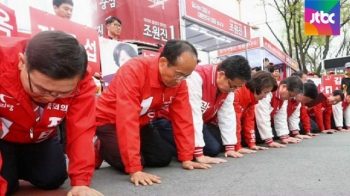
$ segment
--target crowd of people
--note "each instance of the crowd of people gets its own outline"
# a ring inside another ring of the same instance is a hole
[[[96,87],[93,81],[93,73],[89,72],[85,48],[74,37],[61,31],[44,31],[29,39],[25,38],[0,37],[0,120],[0,195],[13,195],[19,188],[19,180],[25,180],[40,188],[48,190],[57,189],[70,177],[71,187],[68,196],[99,196],[103,194],[90,187],[94,170],[99,168],[103,160],[121,172],[128,174],[132,183],[136,185],[150,185],[161,182],[161,177],[143,171],[143,167],[166,167],[175,156],[182,164],[182,169],[210,169],[214,164],[232,161],[222,157],[238,158],[269,148],[282,148],[290,144],[295,144],[322,133],[330,133],[349,130],[350,98],[349,89],[350,63],[346,63],[347,76],[343,79],[341,89],[333,91],[331,95],[323,95],[312,81],[308,81],[305,73],[299,71],[284,79],[279,78],[279,70],[267,71],[257,70],[253,75],[248,61],[245,57],[237,55],[231,56],[216,65],[198,65],[199,60],[197,51],[192,44],[183,40],[168,40],[159,55],[154,57],[138,57],[127,60],[118,70],[108,87],[96,99],[95,95]],[[54,0],[54,8],[57,15],[63,13],[62,17],[70,18],[74,2],[67,0]],[[65,120],[65,137],[59,137],[56,129]],[[121,22],[117,20],[114,25],[121,27]],[[60,140],[65,142],[66,147],[62,148]],[[69,158],[68,167],[64,153]]]

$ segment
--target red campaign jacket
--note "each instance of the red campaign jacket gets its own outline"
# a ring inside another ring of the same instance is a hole
[[[5,196],[7,189],[7,181],[5,180],[0,176],[0,196]],[[0,154],[0,172],[1,170],[2,165],[2,161],[1,152]]]
[[[306,106],[303,103],[300,108],[300,120],[302,123],[303,127],[305,131],[306,132],[310,132],[310,119],[307,112]],[[300,102],[299,102],[294,99],[289,99],[288,101],[287,114],[288,119],[295,111]]]
[[[25,91],[20,80],[20,72],[18,68],[18,53],[23,53],[25,44],[29,39],[17,38],[0,37],[0,76],[1,80],[0,85],[0,116],[2,123],[0,123],[0,129],[3,132],[0,138],[9,142],[16,143],[35,143],[43,141],[56,135],[57,126],[63,118],[66,118],[67,141],[67,153],[69,160],[69,167],[68,171],[71,181],[71,186],[89,185],[94,171],[94,153],[92,140],[95,134],[96,127],[94,122],[95,116],[95,111],[94,106],[95,100],[94,96],[96,87],[92,79],[91,75],[88,70],[85,79],[79,82],[77,89],[79,93],[76,97],[57,99],[55,101],[44,106],[40,121],[36,122],[31,99]]]
[[[204,103],[205,104],[211,107],[205,107],[201,109],[205,112],[203,112],[203,120],[204,124],[206,124],[215,121],[218,109],[220,108],[226,98],[228,94],[229,93],[221,93],[217,94],[218,89],[216,85],[216,72],[217,66],[209,65],[203,65],[201,66],[197,66],[195,70],[201,77],[203,79],[202,92],[203,92],[202,97],[202,107]]]
[[[332,105],[327,104],[329,103],[328,98],[327,100],[315,106],[311,109],[308,112],[309,116],[311,116],[315,117],[316,122],[321,132],[322,131],[331,129],[331,121],[332,109]]]
[[[229,93],[219,93],[217,98],[217,93],[218,89],[216,85],[216,72],[217,66],[209,65],[203,65],[201,66],[197,66],[195,70],[194,71],[198,73],[202,79],[203,82],[202,87],[202,115],[203,123],[206,124],[213,122],[216,123],[218,122],[217,118],[217,114],[216,116],[218,110],[221,106],[226,98],[228,94]],[[167,111],[161,111],[160,114],[161,116],[166,118],[170,121],[169,115]]]
[[[254,109],[255,111],[255,106],[258,102],[255,98],[253,93],[245,86],[247,85],[243,85],[242,88],[236,89],[234,93],[235,95],[234,106],[236,114],[237,128],[237,145],[235,146],[235,150],[238,150],[242,148],[241,141],[241,131],[243,131],[245,138],[246,141],[249,147],[251,147],[256,145],[255,126],[255,116]],[[242,122],[243,124],[243,130],[242,127]]]
[[[271,116],[271,120],[273,120],[275,115],[282,106],[284,102],[284,101],[279,99],[279,90],[272,92],[273,96],[270,103],[271,103],[271,108],[272,106],[273,110],[270,115]]]
[[[107,124],[116,124],[116,130],[122,158],[126,172],[130,173],[142,170],[140,151],[140,128],[144,126],[157,116],[158,110],[162,110],[169,107],[170,118],[171,118],[176,142],[178,149],[178,156],[179,160],[184,161],[192,160],[194,151],[194,138],[192,114],[188,96],[188,90],[185,80],[180,85],[170,88],[164,86],[159,73],[158,61],[159,57],[144,57],[142,58],[135,58],[127,62],[119,69],[114,78],[106,90],[97,98],[97,126],[101,126]]]

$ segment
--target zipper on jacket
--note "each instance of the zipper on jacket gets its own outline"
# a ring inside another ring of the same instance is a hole
[[[31,126],[30,131],[30,138],[33,139],[33,128]]]

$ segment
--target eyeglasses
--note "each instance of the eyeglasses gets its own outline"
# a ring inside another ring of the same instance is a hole
[[[174,77],[179,80],[184,80],[188,78],[189,78],[190,75],[184,75],[180,73],[179,73],[172,69]],[[171,69],[172,66],[168,63],[168,67]]]
[[[228,78],[226,78],[231,91],[233,91],[238,88],[241,88],[239,87],[234,85],[230,85],[232,84],[230,83]]]
[[[174,77],[179,80],[183,80],[187,79],[190,75],[186,75],[188,76],[180,74],[175,71],[173,71],[174,73]]]
[[[43,96],[49,96],[57,98],[67,98],[74,97],[78,95],[79,95],[78,89],[77,87],[75,93],[72,94],[73,90],[69,92],[65,93],[61,93],[49,91],[45,90],[46,91],[37,90],[39,89],[34,90],[33,88],[33,84],[32,84],[29,72],[27,71],[28,80],[30,89],[33,93]]]
[[[118,23],[111,23],[118,28],[122,28],[122,25]]]

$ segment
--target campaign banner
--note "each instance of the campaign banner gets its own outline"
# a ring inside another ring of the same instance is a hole
[[[211,7],[204,4],[197,0],[183,0],[185,1],[186,11],[184,17],[187,19],[194,21],[203,25],[210,28],[214,28],[223,33],[235,36],[244,40],[250,40],[250,27],[246,24],[227,15],[218,11]]]
[[[263,47],[275,56],[281,60],[285,63],[290,66],[295,70],[297,71],[299,70],[298,63],[295,61],[281,50],[273,44],[268,40],[265,38],[263,38]]]
[[[167,40],[180,38],[179,9],[179,0],[120,0],[117,1],[113,0],[95,0],[94,9],[93,13],[96,17],[94,22],[100,34],[101,35],[106,36],[107,34],[106,19],[111,16],[119,18],[122,23],[122,28],[120,36],[120,40],[127,41],[136,41],[154,44],[164,44]]]
[[[67,19],[56,16],[34,8],[30,7],[31,34],[33,36],[40,32],[50,30],[60,30],[72,35],[85,47],[87,53],[88,59],[88,63],[91,69],[92,69],[92,73],[100,72],[100,66],[99,45],[98,32],[94,29],[85,26],[71,21]]]
[[[308,77],[308,80],[312,80],[315,84],[317,87],[319,92],[324,92],[324,88],[322,84],[322,78],[320,78]]]
[[[18,36],[17,33],[18,33],[16,19],[14,10],[11,9],[3,4],[0,3],[0,36],[4,36],[13,37]]]
[[[242,45],[238,45],[222,49],[217,50],[218,54],[217,54],[220,58],[220,56],[224,56],[241,52],[245,51],[246,47],[245,44],[240,44]],[[253,37],[247,45],[247,50],[256,49],[261,47],[260,40],[260,38],[258,37],[254,38]]]
[[[341,81],[344,76],[342,75],[327,75],[322,77],[322,84],[324,89],[324,93],[328,95],[329,95],[335,90],[340,90],[341,88]]]
[[[101,63],[102,75],[104,82],[104,89],[107,87],[112,80],[115,74],[118,70],[124,63],[132,58],[137,57],[138,55],[138,49],[137,45],[133,44],[125,43],[114,40],[107,39],[100,37],[99,39],[100,49]]]

